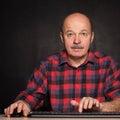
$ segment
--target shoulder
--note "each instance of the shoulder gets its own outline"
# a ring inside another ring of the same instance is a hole
[[[111,56],[99,51],[94,51],[93,53],[96,59],[99,59],[108,60],[108,61],[113,59]]]
[[[61,51],[57,51],[59,52],[54,53],[46,58],[46,59],[40,61],[40,66],[42,64],[43,65],[54,64],[58,64],[60,59],[60,55]]]
[[[99,62],[100,65],[111,66],[116,67],[114,66],[119,66],[118,62],[116,61],[115,60],[113,57],[102,52],[96,51],[94,51],[95,60]]]

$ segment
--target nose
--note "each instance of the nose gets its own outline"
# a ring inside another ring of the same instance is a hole
[[[79,35],[75,35],[74,42],[74,44],[78,44],[82,41],[81,40]]]

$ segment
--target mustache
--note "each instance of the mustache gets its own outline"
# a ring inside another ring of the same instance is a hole
[[[70,47],[73,49],[84,49],[84,46],[78,45],[74,45]]]

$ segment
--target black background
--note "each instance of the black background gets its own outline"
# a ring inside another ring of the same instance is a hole
[[[120,4],[114,0],[17,0],[15,1],[12,0],[8,1],[4,1],[1,4],[2,11],[1,18],[1,36],[0,43],[1,41],[0,48],[0,80],[1,78],[0,85],[1,85],[0,90],[0,113],[2,113],[4,108],[8,106],[14,99],[19,92],[25,88],[28,78],[34,69],[34,68],[39,62],[41,60],[61,49],[62,49],[62,45],[60,41],[59,34],[59,28],[62,20],[68,13],[75,12],[82,12],[88,15],[93,21],[95,28],[95,38],[94,42],[98,50],[112,56],[118,62],[120,62],[120,8]]]

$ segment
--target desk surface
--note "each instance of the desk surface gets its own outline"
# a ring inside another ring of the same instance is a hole
[[[79,120],[102,120],[100,119],[109,120],[120,120],[120,118],[35,118],[21,117],[14,117],[8,118],[3,115],[0,115],[0,120],[76,120],[74,119]]]

